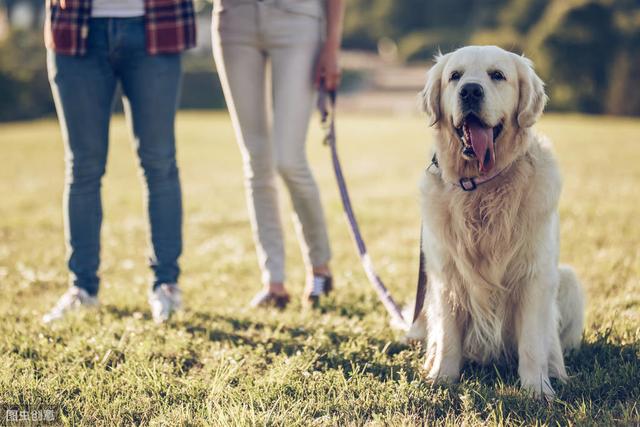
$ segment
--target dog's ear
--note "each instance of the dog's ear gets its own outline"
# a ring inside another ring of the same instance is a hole
[[[514,54],[518,71],[519,85],[519,99],[517,113],[517,122],[520,128],[527,128],[533,126],[537,121],[541,115],[548,99],[544,89],[544,84],[540,77],[535,73],[532,61],[522,56],[518,56]]]
[[[437,124],[441,118],[442,114],[440,104],[440,95],[443,69],[450,54],[444,55],[438,53],[435,58],[435,64],[431,67],[427,73],[427,80],[424,88],[419,94],[419,102],[422,109],[427,115],[429,121],[429,125],[433,126]]]

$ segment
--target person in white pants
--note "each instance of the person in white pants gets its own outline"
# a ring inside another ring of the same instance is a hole
[[[285,286],[284,247],[276,186],[276,175],[280,175],[290,192],[303,254],[309,271],[304,300],[314,303],[333,288],[329,264],[331,253],[319,191],[308,164],[306,154],[306,135],[316,96],[316,90],[321,83],[328,89],[335,89],[340,79],[338,60],[344,11],[344,0],[215,0],[213,15],[213,54],[239,146],[242,152],[249,212],[262,274],[263,289],[251,302],[252,306],[274,305],[282,309],[290,301]]]

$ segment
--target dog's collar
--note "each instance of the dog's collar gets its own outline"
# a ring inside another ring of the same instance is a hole
[[[488,175],[484,175],[473,177],[464,177],[460,178],[458,182],[451,182],[443,180],[445,182],[452,185],[459,187],[464,191],[469,192],[476,190],[478,186],[488,182],[492,180],[501,174],[508,167],[506,167],[496,172],[492,173]],[[436,153],[434,153],[432,160],[426,171],[433,174],[437,174],[441,176],[440,169]],[[434,172],[430,169],[434,168],[438,171]]]

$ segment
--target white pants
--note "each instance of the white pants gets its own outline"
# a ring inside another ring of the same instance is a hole
[[[217,2],[213,17],[213,53],[239,146],[242,152],[249,213],[264,283],[285,282],[284,247],[275,176],[279,174],[289,190],[295,212],[296,228],[306,262],[312,266],[327,264],[330,258],[329,242],[318,188],[311,173],[306,156],[306,138],[309,120],[315,103],[315,91],[313,87],[313,73],[322,40],[323,24],[321,13],[323,1],[319,0],[224,0]],[[267,66],[270,62],[271,82],[267,85]],[[287,5],[303,5],[302,9],[293,11]],[[268,99],[267,86],[271,86],[272,99]],[[270,124],[269,104],[273,111]]]

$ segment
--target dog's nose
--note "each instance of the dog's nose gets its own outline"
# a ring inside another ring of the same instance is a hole
[[[460,92],[460,97],[463,102],[471,103],[478,102],[482,100],[484,96],[484,91],[481,85],[477,83],[468,83],[464,84]]]

